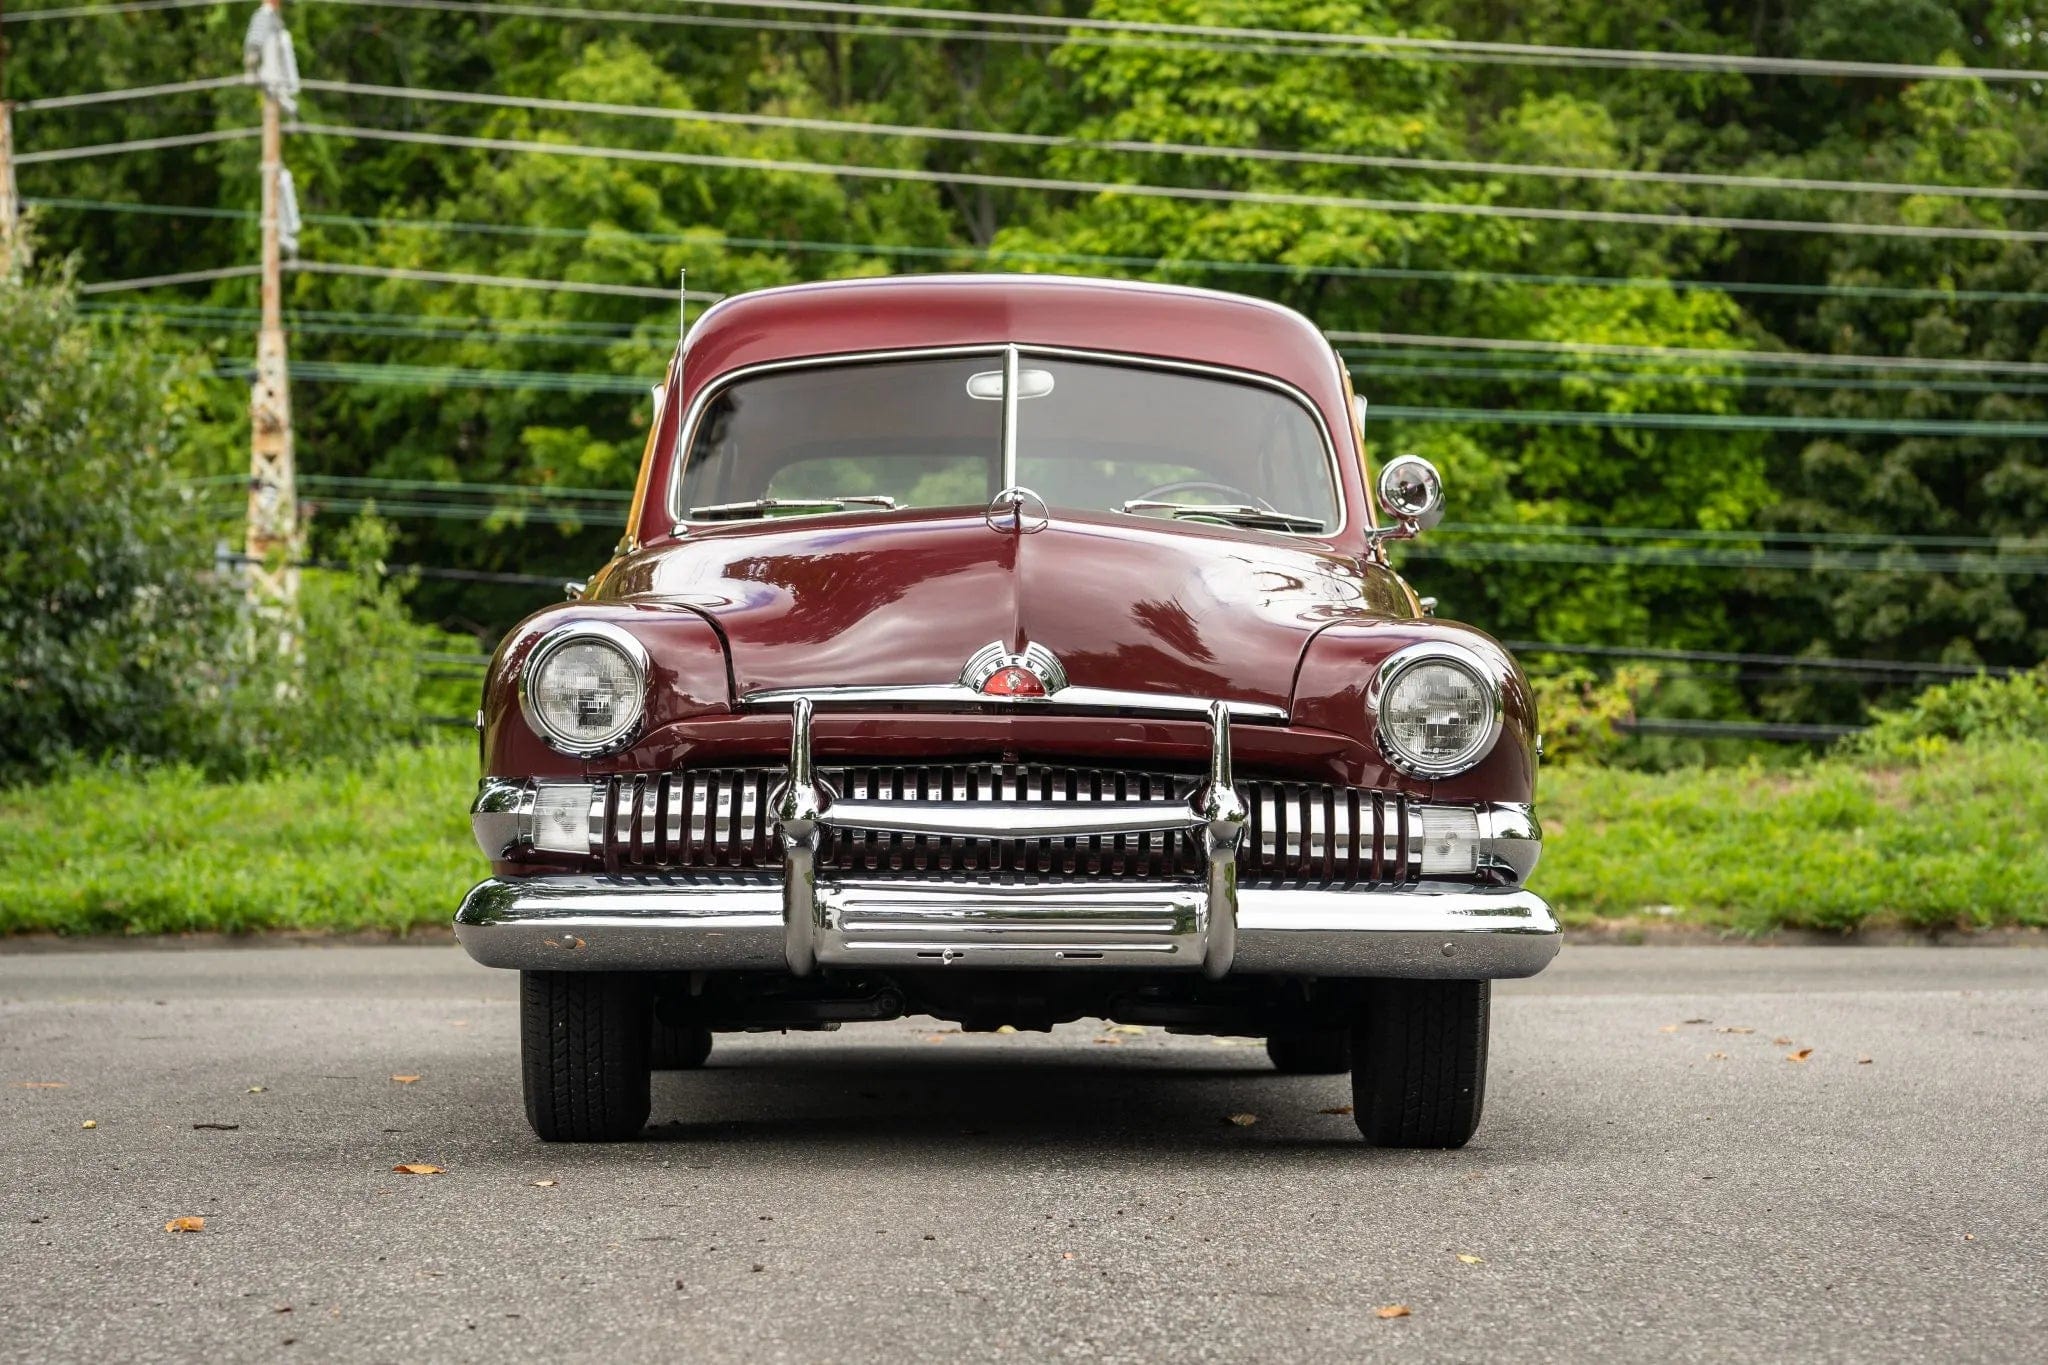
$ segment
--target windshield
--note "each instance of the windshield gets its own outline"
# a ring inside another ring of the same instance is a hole
[[[698,422],[684,471],[679,508],[688,520],[712,520],[900,507],[982,507],[1003,488],[1003,354],[803,366],[742,379],[719,391]],[[1331,531],[1339,520],[1331,463],[1319,426],[1301,402],[1256,383],[1130,364],[1023,354],[1019,362],[1016,483],[1036,491],[1051,507],[1110,511],[1304,532]]]

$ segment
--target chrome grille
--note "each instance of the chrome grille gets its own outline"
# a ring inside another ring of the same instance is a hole
[[[726,871],[779,869],[782,856],[767,809],[783,774],[777,768],[737,768],[614,777],[593,820],[609,870],[694,869]],[[1238,862],[1242,881],[1332,885],[1405,883],[1419,875],[1420,839],[1412,836],[1409,801],[1400,794],[1337,786],[1248,779],[1235,784],[1251,815]],[[1102,877],[1153,880],[1199,877],[1204,860],[1193,836],[1176,832],[1071,839],[977,840],[830,829],[820,845],[820,873]],[[841,798],[869,800],[1078,802],[1187,800],[1202,780],[1197,776],[1032,764],[981,765],[820,767],[818,776]]]

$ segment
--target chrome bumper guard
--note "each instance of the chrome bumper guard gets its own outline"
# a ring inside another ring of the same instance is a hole
[[[802,977],[819,967],[1183,968],[1217,979],[1229,973],[1478,978],[1529,976],[1556,954],[1560,929],[1542,899],[1518,887],[1426,882],[1388,890],[1238,886],[1237,853],[1249,815],[1233,784],[1229,709],[1220,701],[1209,706],[1212,741],[1207,779],[1187,802],[1040,803],[837,800],[816,781],[810,734],[812,707],[800,697],[794,703],[788,772],[769,809],[784,853],[781,884],[760,877],[614,877],[571,875],[487,880],[469,892],[456,916],[457,939],[483,965],[525,969],[662,970],[786,970]],[[1076,838],[1161,832],[1192,833],[1207,853],[1202,882],[1009,882],[994,880],[820,879],[816,860],[823,833],[834,828],[965,838]],[[1540,835],[1524,809],[1499,806],[1483,814],[1483,831],[1496,837],[1519,879],[1532,867]],[[508,812],[502,794],[485,793],[474,814],[481,840],[502,847]]]

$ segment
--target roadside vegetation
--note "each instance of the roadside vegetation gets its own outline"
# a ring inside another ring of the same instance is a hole
[[[1546,770],[1539,795],[1548,839],[1535,884],[1575,926],[1615,920],[1712,926],[1744,934],[1789,929],[2048,927],[2048,863],[2040,839],[2048,824],[2048,725],[2032,719],[2048,697],[2048,679],[2030,676],[1938,688],[1881,721],[1868,740],[1816,760],[1647,773],[1573,761]],[[201,931],[444,932],[457,896],[486,871],[469,835],[466,811],[476,773],[472,744],[446,741],[381,749],[367,764],[329,758],[288,774],[219,783],[190,768],[91,767],[52,782],[0,792],[0,934],[172,934]],[[1953,733],[1964,715],[1985,732],[1970,738]]]

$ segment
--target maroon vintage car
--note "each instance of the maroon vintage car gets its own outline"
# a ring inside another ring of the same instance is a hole
[[[1383,548],[1436,520],[1442,492],[1427,461],[1391,460],[1368,497],[1361,426],[1344,368],[1313,324],[1282,306],[1207,290],[1061,278],[984,276],[849,281],[763,290],[719,303],[694,326],[666,375],[621,550],[573,599],[530,616],[498,648],[480,714],[484,774],[472,821],[494,873],[462,902],[456,933],[477,962],[522,971],[525,1102],[545,1140],[622,1140],[641,1131],[650,1110],[649,1070],[701,1065],[716,1031],[811,1029],[926,1012],[975,1030],[1036,1029],[1087,1015],[1190,1032],[1262,1036],[1281,1071],[1351,1074],[1358,1127],[1380,1146],[1458,1146],[1475,1131],[1484,1088],[1490,979],[1537,973],[1558,950],[1558,924],[1525,884],[1537,858],[1535,719],[1526,682],[1503,647],[1476,629],[1429,618]]]

